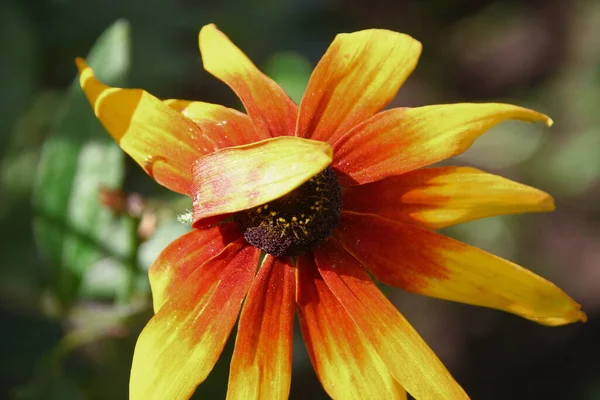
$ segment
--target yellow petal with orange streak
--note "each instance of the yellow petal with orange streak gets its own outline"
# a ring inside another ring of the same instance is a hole
[[[273,137],[289,135],[293,135],[297,116],[297,106],[277,83],[262,73],[242,51],[224,34],[212,23],[203,27],[199,34],[199,45],[204,67],[208,72],[224,82],[237,94],[254,124],[257,131],[266,136]]]
[[[193,207],[193,219],[194,223],[213,216],[232,213],[252,208],[276,199],[292,191],[326,168],[331,163],[332,157],[331,147],[327,143],[294,137],[279,137],[247,145],[220,150],[198,159],[193,167],[194,184]]]
[[[365,336],[362,328],[356,323],[327,286],[318,272],[314,260],[310,256],[299,258],[297,273],[298,286],[297,299],[301,331],[314,369],[328,395],[337,400],[354,399],[377,399],[406,400],[406,392],[393,377],[389,368],[378,354],[376,349]]]
[[[587,319],[585,313],[580,310],[581,306],[553,283],[509,261],[445,236],[414,225],[393,221],[379,216],[344,212],[338,229],[334,234],[348,251],[354,256],[381,282],[421,294],[464,303],[503,310],[545,325],[562,325]]]
[[[88,99],[97,117],[105,128],[126,153],[130,155],[149,175],[159,183],[174,191],[184,194],[189,194],[192,179],[191,170],[194,161],[202,155],[214,150],[211,143],[194,123],[150,94],[140,89],[126,89],[110,87],[99,81],[83,59],[77,57],[76,62],[80,75],[80,84]]]
[[[409,323],[385,297],[375,285],[362,265],[347,252],[334,240],[334,239],[330,239],[315,251],[315,259],[321,276],[328,287],[348,314],[360,329],[362,335],[361,339],[367,341],[373,348],[398,382],[415,398],[421,400],[456,400],[469,398],[425,342]]]
[[[221,105],[196,101],[170,99],[163,102],[169,106],[194,122],[203,131],[205,135],[211,139],[217,149],[248,144],[270,138],[271,137],[255,129],[249,116],[241,112]]]
[[[477,104],[467,103],[436,105],[412,108],[400,108],[384,111],[367,120],[344,135],[333,145],[335,156],[334,167],[344,175],[340,182],[345,185],[365,184],[389,177],[402,174],[440,161],[459,154],[469,148],[478,137],[492,127],[506,120],[518,120],[532,122],[543,122],[550,127],[552,120],[544,114],[525,108],[508,104],[490,103]]]
[[[431,229],[438,229],[489,216],[530,212],[545,212],[554,210],[554,201],[550,195],[538,189],[469,167],[438,167],[420,169],[364,185],[349,187],[343,193],[344,210],[360,213],[373,214],[394,220],[416,224]]]
[[[422,50],[421,43],[407,35],[383,29],[371,29],[356,32],[337,35],[311,75],[306,91],[301,102],[296,135],[302,137],[326,141],[332,144],[341,136],[379,111],[394,98],[398,90],[416,66]]]
[[[289,395],[291,379],[293,335],[293,320],[295,308],[295,276],[293,262],[288,258],[277,258],[267,255],[246,298],[240,317],[233,356],[231,360],[227,399],[232,400],[262,399],[267,400],[286,400]]]
[[[260,255],[260,250],[250,246],[235,242],[226,247],[223,251],[189,276],[178,289],[178,293],[167,300],[146,326],[140,335],[136,344],[131,371],[130,386],[130,400],[179,400],[188,399],[213,368],[237,319],[242,302],[252,282]]]
[[[152,294],[154,312],[157,313],[161,306],[171,297],[176,294],[191,274],[220,252],[230,243],[241,238],[242,235],[234,222],[204,229],[195,229],[183,235],[172,242],[162,251],[149,268],[148,273]]]

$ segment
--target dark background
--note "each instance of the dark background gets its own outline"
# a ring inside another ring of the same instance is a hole
[[[592,0],[395,0],[374,1],[278,0],[230,1],[154,0],[3,0],[0,4],[0,360],[0,399],[126,399],[128,375],[135,339],[151,313],[145,270],[162,247],[187,229],[175,219],[190,206],[187,200],[164,190],[149,179],[109,141],[76,87],[69,89],[76,74],[73,57],[87,55],[99,36],[119,18],[115,36],[97,44],[97,73],[113,83],[144,88],[159,97],[195,99],[241,107],[229,89],[202,70],[196,37],[200,26],[213,21],[266,72],[277,80],[298,102],[311,70],[336,33],[378,27],[409,33],[424,43],[422,60],[391,106],[414,106],[445,102],[502,101],[527,106],[549,114],[556,122],[551,130],[539,125],[505,123],[492,130],[452,164],[471,165],[544,189],[556,197],[556,213],[488,218],[455,227],[445,233],[517,262],[553,281],[582,304],[589,317],[588,323],[549,328],[499,312],[409,295],[390,288],[383,289],[420,332],[473,399],[600,399],[600,93],[600,2]],[[291,399],[325,398],[297,334]],[[211,376],[198,390],[197,397],[224,399],[229,361],[223,356]],[[98,188],[120,189],[140,194],[128,197]],[[140,237],[134,229],[141,220],[143,224]]]

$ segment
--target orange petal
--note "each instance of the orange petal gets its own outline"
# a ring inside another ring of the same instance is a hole
[[[383,362],[372,345],[366,338],[360,326],[356,324],[329,289],[318,273],[313,258],[300,257],[298,268],[298,290],[297,299],[301,329],[312,364],[322,384],[329,396],[335,399],[406,399],[406,393],[391,375],[387,365]]]
[[[503,121],[513,119],[532,122],[543,121],[549,126],[553,123],[548,117],[540,113],[513,105],[492,103],[484,104],[462,104],[438,105],[414,108],[393,109],[381,112],[349,132],[333,145],[335,154],[333,167],[346,176],[342,177],[341,182],[345,185],[364,184],[407,172],[445,159],[461,153],[471,146],[475,139],[490,128]]]
[[[130,400],[188,399],[195,389],[207,376],[215,364],[236,321],[242,301],[250,286],[259,260],[260,250],[237,242],[229,245],[217,256],[192,273],[180,286],[177,294],[169,298],[145,327],[138,339],[134,354],[130,382]]]
[[[318,64],[311,77],[306,91],[301,103],[297,131],[298,136],[334,143],[338,138],[382,109],[396,94],[399,88],[415,68],[422,49],[421,43],[407,35],[380,29],[372,29],[337,36]]]
[[[191,169],[194,161],[205,153],[204,148],[210,148],[211,144],[203,136],[201,131],[195,124],[148,93],[139,89],[125,89],[108,87],[96,79],[92,70],[80,57],[76,61],[80,76],[80,84],[97,116],[106,129],[120,146],[127,153],[152,177],[159,183],[174,191],[189,195],[192,180]]]
[[[324,281],[348,314],[361,329],[366,340],[370,342],[392,374],[405,389],[414,397],[418,399],[468,399],[467,395],[453,378],[433,352],[408,322],[385,297],[373,283],[364,268],[334,240],[330,239],[315,252],[315,259]]]
[[[247,399],[284,400],[288,398],[291,379],[293,335],[293,320],[295,305],[295,278],[294,267],[290,259],[276,259],[268,254],[248,294],[241,313],[233,356],[231,363],[227,399]]]
[[[178,293],[179,289],[193,272],[222,250],[230,243],[242,237],[235,223],[227,223],[215,227],[204,229],[195,229],[183,235],[168,245],[160,254],[149,268],[149,279],[152,291],[154,311],[156,313],[168,298]]]
[[[213,148],[217,149],[248,144],[270,138],[270,136],[262,132],[255,130],[251,120],[246,114],[220,105],[196,101],[178,100],[171,99],[163,101],[171,108],[179,112],[199,126],[206,140],[213,143]],[[211,152],[212,148],[207,148],[205,153]]]
[[[204,66],[207,71],[228,85],[237,95],[241,100],[257,131],[262,135],[270,137],[293,135],[297,116],[297,106],[287,95],[279,85],[261,72],[244,53],[229,40],[214,24],[203,26],[199,35],[199,44]]]
[[[398,222],[372,215],[356,214],[347,212],[342,214],[341,224],[335,234],[347,250],[352,254],[382,282],[421,294],[459,302],[503,310],[546,325],[561,325],[587,319],[578,304],[552,283],[533,273],[513,263],[461,242],[416,226]]]
[[[537,189],[469,167],[440,167],[420,169],[364,185],[350,187],[343,191],[343,204],[346,211],[379,215],[393,220],[411,223],[431,229],[437,229],[489,216],[529,212],[554,211],[554,203],[551,196]]]
[[[293,137],[279,137],[243,146],[220,150],[199,159],[193,167],[194,180],[193,215],[194,226],[201,224],[201,220],[218,215],[231,213],[252,208],[283,196],[299,186],[323,170],[330,164],[332,155],[330,146],[326,143]]]

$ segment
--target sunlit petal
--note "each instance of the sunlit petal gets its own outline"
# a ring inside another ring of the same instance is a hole
[[[192,178],[191,169],[193,162],[203,154],[214,150],[211,142],[204,137],[200,129],[192,122],[150,94],[140,89],[125,89],[109,87],[99,81],[83,59],[77,58],[76,62],[80,75],[80,84],[88,99],[96,115],[106,129],[125,152],[129,154],[145,171],[159,183],[174,191],[185,194],[190,194]]]
[[[194,164],[193,171],[194,178],[193,217],[194,223],[213,216],[231,213],[252,208],[283,196],[299,186],[326,168],[332,160],[332,149],[327,143],[292,137],[279,137],[239,147],[224,149],[203,157]]]
[[[316,251],[315,257],[320,273],[328,287],[361,330],[396,379],[414,397],[421,400],[428,399],[465,399],[469,398],[428,346],[408,322],[385,297],[373,283],[365,269],[332,238]]]
[[[382,282],[425,295],[481,306],[503,310],[546,325],[561,325],[587,319],[578,304],[551,282],[513,263],[461,242],[416,226],[394,221],[376,216],[344,212],[339,229],[335,233],[347,250],[351,253]]]
[[[318,64],[311,77],[300,107],[297,131],[297,136],[326,141],[333,143],[341,136],[382,109],[396,94],[399,88],[416,66],[422,47],[418,41],[405,34],[379,29],[372,29],[346,34],[338,34]]]
[[[349,315],[329,289],[319,274],[313,259],[309,257],[300,257],[298,268],[298,287],[297,300],[302,333],[313,366],[324,388],[333,399],[406,399],[406,393],[393,377],[373,346],[366,338],[361,328]]]
[[[180,288],[192,273],[207,261],[222,250],[230,243],[241,238],[241,234],[235,223],[227,223],[215,227],[204,229],[195,229],[172,242],[164,249],[149,268],[149,279],[152,291],[154,311],[158,313],[159,309],[170,296],[177,294]]]
[[[554,203],[552,197],[543,191],[470,167],[440,167],[436,168],[424,168],[364,185],[349,187],[343,192],[344,210],[370,214],[376,214],[389,219],[416,224],[431,229],[436,229],[489,216],[529,212],[541,212],[554,210]]]
[[[228,37],[218,30],[214,24],[203,26],[199,35],[199,44],[205,69],[213,75],[227,84],[237,95],[241,100],[256,129],[261,135],[274,137],[289,135],[293,135],[297,116],[297,106],[287,95],[279,85],[261,72],[243,52],[230,41]]]
[[[460,103],[460,104],[437,105],[413,108],[400,108],[381,112],[353,129],[334,144],[334,161],[333,165],[343,176],[341,182],[346,185],[364,184],[411,171],[457,155],[469,148],[476,138],[492,127],[503,121],[512,119],[533,122],[541,121],[551,126],[552,121],[545,115],[528,109],[512,105],[491,103],[481,104]]]
[[[243,145],[270,138],[271,137],[255,129],[250,118],[245,114],[236,110],[215,104],[196,101],[178,100],[171,99],[163,101],[171,108],[182,113],[186,117],[198,125],[206,138],[212,141],[215,149],[219,149],[227,147]]]
[[[254,247],[232,242],[217,256],[192,273],[178,289],[178,293],[168,299],[146,326],[138,338],[134,355],[130,381],[130,400],[141,400],[188,399],[198,385],[204,380],[215,364],[236,321],[242,301],[250,286],[259,260],[260,251]]]
[[[227,399],[248,400],[246,399],[283,400],[288,398],[291,379],[293,335],[293,319],[295,307],[295,278],[294,267],[290,259],[276,259],[271,256],[267,256],[247,296],[241,313],[235,347],[231,363]]]

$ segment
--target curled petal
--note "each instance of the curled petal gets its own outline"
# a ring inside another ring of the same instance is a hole
[[[381,282],[429,296],[507,311],[545,325],[561,325],[587,319],[578,304],[551,282],[513,263],[461,242],[416,226],[394,221],[376,216],[345,212],[342,216],[342,222],[335,234],[345,248],[361,262]]]
[[[533,122],[543,121],[550,127],[552,120],[543,114],[524,108],[512,105],[491,103],[481,104],[459,103],[461,104],[438,105],[412,108],[400,108],[381,112],[350,131],[333,145],[335,157],[334,166],[343,176],[341,182],[348,186],[373,182],[390,176],[399,175],[443,160],[461,153],[471,146],[475,139],[492,127],[503,121],[512,119]]]
[[[300,107],[297,131],[298,136],[334,143],[338,138],[382,109],[396,94],[399,88],[415,68],[422,49],[421,43],[407,35],[382,29],[372,29],[352,33],[337,35],[327,51],[318,64],[311,77]]]
[[[423,340],[407,321],[385,297],[373,283],[364,268],[333,239],[329,239],[324,245],[315,251],[315,259],[321,275],[327,286],[339,301],[348,314],[361,329],[365,338],[371,344],[395,378],[412,396],[418,399],[469,399],[466,394]]]
[[[298,287],[297,300],[301,330],[313,366],[326,392],[334,399],[406,399],[406,393],[390,373],[388,366],[384,363],[374,347],[365,336],[361,328],[351,317],[327,286],[318,272],[314,260],[307,257],[300,257],[298,268]]]
[[[178,100],[171,99],[163,101],[171,108],[179,112],[199,126],[206,140],[213,144],[212,148],[205,149],[205,153],[211,152],[217,149],[248,144],[270,138],[271,137],[254,129],[251,119],[245,114],[236,110],[215,104],[196,101]]]
[[[374,214],[393,220],[411,223],[430,229],[437,229],[489,216],[529,212],[554,211],[554,203],[552,197],[543,191],[470,167],[439,167],[437,168],[424,168],[364,185],[349,187],[343,193],[344,210],[352,212]]]
[[[194,160],[207,152],[202,150],[211,146],[198,127],[192,122],[150,94],[140,89],[125,89],[109,87],[97,80],[93,72],[83,59],[77,58],[76,62],[80,75],[80,84],[88,99],[96,115],[106,129],[125,152],[131,156],[145,171],[159,183],[172,190],[184,194],[190,194],[192,178],[191,169]]]
[[[241,314],[233,356],[231,361],[227,399],[246,399],[283,400],[288,398],[291,380],[293,333],[293,320],[295,305],[295,278],[294,267],[290,259],[276,259],[268,254],[246,298]]]
[[[257,131],[263,136],[274,137],[289,135],[293,135],[297,116],[297,106],[287,95],[279,85],[261,72],[244,53],[229,40],[214,24],[203,26],[199,35],[199,44],[205,69],[210,73],[227,84],[237,95],[241,100]]]
[[[138,338],[134,354],[130,382],[130,400],[139,400],[188,399],[213,368],[237,319],[242,301],[251,284],[260,255],[260,250],[236,242],[229,245],[217,256],[192,273],[178,289],[178,293],[168,299],[146,326]]]
[[[243,237],[235,223],[226,223],[221,225],[205,229],[195,229],[183,235],[168,245],[160,254],[149,268],[149,278],[153,299],[154,312],[156,313],[169,297],[177,293],[189,276],[206,262],[221,251],[230,243]]]
[[[252,208],[278,198],[290,192],[323,170],[331,163],[332,157],[331,147],[326,143],[293,137],[279,137],[243,146],[224,149],[201,158],[194,164],[193,171],[194,178],[193,217],[194,224],[202,224],[201,220],[211,217],[240,211]]]

